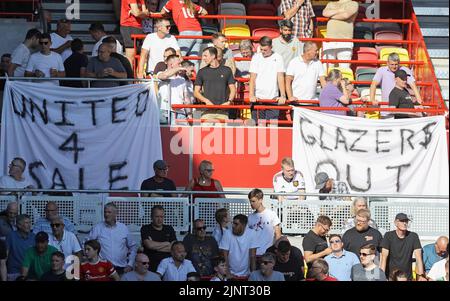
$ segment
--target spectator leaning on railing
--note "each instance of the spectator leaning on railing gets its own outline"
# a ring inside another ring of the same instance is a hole
[[[99,49],[99,55],[96,57],[92,57],[89,61],[86,74],[88,77],[101,79],[108,78],[116,78],[123,79],[127,78],[127,74],[125,69],[122,64],[118,59],[111,57],[111,49],[109,45],[103,42]],[[101,88],[110,87],[115,87],[120,85],[120,82],[116,81],[94,81],[91,83],[91,87]]]

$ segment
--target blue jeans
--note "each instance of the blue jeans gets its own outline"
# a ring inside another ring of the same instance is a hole
[[[199,54],[200,48],[202,41],[202,39],[181,39],[183,38],[177,40],[181,50],[181,54],[184,56],[200,56]],[[181,36],[201,36],[203,35],[202,31],[183,31],[178,34]],[[196,70],[198,70],[199,64],[199,60],[192,61],[195,65]]]

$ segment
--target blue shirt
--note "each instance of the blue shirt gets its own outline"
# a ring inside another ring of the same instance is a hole
[[[435,244],[433,243],[427,245],[423,247],[423,260],[425,267],[426,274],[430,271],[433,264],[441,260],[447,258],[445,257],[440,257],[440,256],[436,254],[435,248]]]
[[[8,274],[20,273],[22,265],[23,260],[27,249],[35,246],[35,233],[30,232],[27,237],[23,238],[18,231],[13,231],[7,236],[6,243],[8,251],[7,268]]]
[[[354,253],[343,250],[342,255],[339,257],[335,256],[333,253],[325,257],[325,261],[329,264],[329,274],[334,277],[340,281],[351,281],[351,271],[353,266],[360,263],[359,259]]]
[[[43,231],[50,235],[52,234],[52,230],[50,226],[51,222],[45,218],[39,218],[34,224],[33,231],[35,234],[41,231]],[[64,229],[73,233],[76,234],[75,228],[72,222],[65,217],[62,217],[64,222]]]

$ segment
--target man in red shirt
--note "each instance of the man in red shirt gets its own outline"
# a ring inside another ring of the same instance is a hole
[[[125,49],[125,54],[128,59],[133,67],[135,52],[134,45],[133,41],[131,37],[132,34],[143,34],[142,27],[142,19],[148,17],[149,13],[145,5],[144,0],[122,0],[121,7],[120,24],[121,26],[120,31],[123,38]]]

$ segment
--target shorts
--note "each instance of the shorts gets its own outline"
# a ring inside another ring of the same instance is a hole
[[[132,34],[143,34],[143,32],[141,28],[125,26],[121,26],[120,29],[121,34],[123,38],[125,48],[134,48],[134,43],[132,38],[131,37]]]

